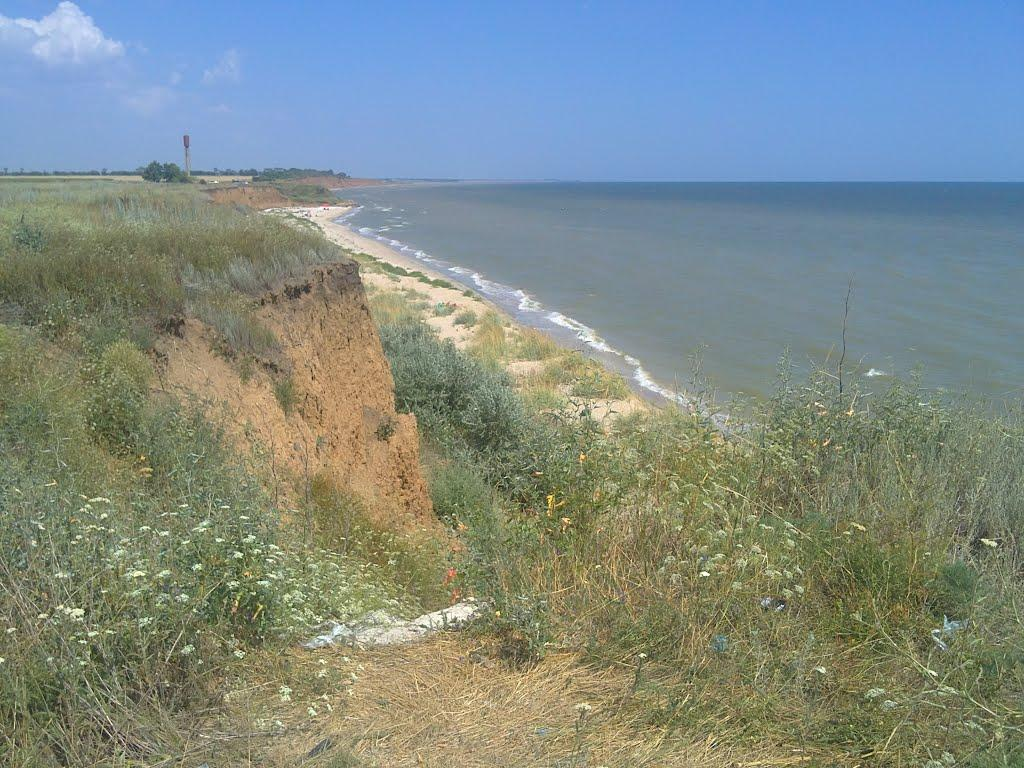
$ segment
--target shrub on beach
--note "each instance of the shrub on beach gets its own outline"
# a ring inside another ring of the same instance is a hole
[[[497,450],[517,443],[525,428],[525,416],[507,374],[487,367],[458,351],[450,341],[439,341],[428,326],[422,323],[406,322],[381,326],[380,331],[383,346],[391,364],[397,407],[415,413],[429,435],[446,445],[466,445],[477,451]]]
[[[453,324],[468,327],[466,328],[473,327],[477,321],[477,317],[476,313],[469,309],[465,309],[456,315],[453,320]]]

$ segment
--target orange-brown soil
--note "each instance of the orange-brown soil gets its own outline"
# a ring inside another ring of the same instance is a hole
[[[245,376],[243,366],[217,353],[216,332],[191,318],[180,327],[180,336],[168,336],[160,350],[167,359],[160,376],[162,389],[182,399],[198,397],[223,413],[226,428],[242,448],[262,451],[273,477],[274,492],[283,505],[300,501],[313,477],[326,475],[334,485],[359,497],[372,520],[393,530],[437,527],[421,468],[415,416],[396,413],[391,374],[366,302],[355,261],[344,261],[311,268],[301,279],[288,279],[259,299],[254,316],[274,332],[282,348],[276,360],[259,360]],[[274,388],[290,378],[294,404],[286,413]]]

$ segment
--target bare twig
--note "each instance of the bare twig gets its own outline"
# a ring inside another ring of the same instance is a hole
[[[838,365],[838,386],[840,397],[843,393],[843,367],[846,355],[846,337],[850,300],[852,292],[853,280],[851,279],[848,284],[848,290],[845,300],[844,313],[842,331],[842,350],[840,359]]]

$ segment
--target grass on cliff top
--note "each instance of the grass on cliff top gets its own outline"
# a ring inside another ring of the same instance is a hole
[[[170,188],[138,184],[82,181],[57,184],[0,183],[0,289],[5,317],[45,329],[51,337],[74,336],[87,344],[102,345],[111,338],[125,334],[146,348],[152,328],[176,315],[195,314],[216,327],[235,351],[258,353],[271,346],[266,330],[258,328],[244,297],[257,295],[283,277],[298,274],[306,265],[338,259],[342,251],[315,232],[296,229],[273,217],[212,204],[194,187]]]
[[[709,738],[728,747],[816,765],[1017,766],[1024,758],[1024,633],[1021,622],[1024,514],[1019,483],[1024,474],[1024,426],[1019,409],[996,416],[968,405],[941,402],[903,383],[872,399],[837,391],[833,377],[820,373],[801,385],[783,379],[750,433],[727,442],[702,420],[673,410],[619,419],[609,431],[588,419],[530,413],[505,374],[439,341],[422,325],[405,323],[381,328],[400,406],[417,414],[438,457],[430,473],[435,510],[466,542],[457,585],[492,601],[490,627],[507,662],[529,666],[555,649],[571,650],[598,667],[630,671],[634,681],[625,694],[589,704],[603,713],[628,717],[664,751],[647,754],[655,765],[681,745]]]
[[[319,546],[301,531],[284,526],[263,481],[268,468],[233,452],[213,416],[196,404],[172,405],[149,395],[159,364],[151,350],[169,315],[194,313],[218,327],[230,343],[261,350],[276,342],[246,320],[255,291],[304,264],[333,258],[337,250],[323,240],[264,217],[210,205],[192,190],[87,182],[0,185],[0,634],[0,765],[164,765],[169,754],[213,761],[223,746],[191,737],[200,720],[219,707],[223,681],[260,651],[279,653],[327,619],[344,620],[377,608],[405,615],[421,608],[395,578],[390,542],[353,535],[350,549]]]

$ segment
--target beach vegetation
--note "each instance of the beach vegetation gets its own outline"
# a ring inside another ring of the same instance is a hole
[[[563,389],[566,393],[578,398],[587,399],[627,399],[630,394],[628,386],[621,376],[611,372],[598,362],[577,351],[558,350],[561,354],[544,358],[544,364],[539,373],[531,378],[534,384]],[[550,354],[549,350],[542,347],[542,351]]]
[[[557,344],[550,336],[536,329],[530,328],[521,328],[515,340],[514,353],[515,358],[520,360],[535,361],[547,360],[563,353],[564,349]]]
[[[471,328],[477,323],[477,315],[472,309],[464,309],[457,314],[453,319],[453,324]]]
[[[491,365],[497,366],[508,359],[511,348],[504,321],[500,315],[492,310],[487,310],[476,324],[471,346],[472,354]]]

